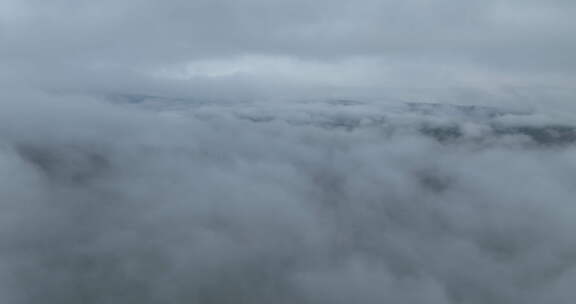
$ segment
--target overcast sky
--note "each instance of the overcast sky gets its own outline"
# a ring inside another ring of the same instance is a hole
[[[31,83],[35,85],[79,89],[117,89],[122,87],[137,91],[139,87],[170,86],[238,92],[271,90],[275,88],[304,89],[369,90],[403,88],[447,88],[554,87],[573,88],[576,77],[576,2],[571,0],[355,0],[99,0],[0,0],[0,79]]]
[[[159,303],[278,304],[380,304],[576,304],[576,145],[576,0],[7,0],[0,0],[0,293],[1,304],[155,304]],[[498,104],[499,108],[386,103],[387,98],[453,103]],[[549,113],[509,110],[505,101],[541,105],[544,110],[561,101],[573,106],[556,108]],[[145,102],[129,104],[109,102],[112,94],[149,94]],[[366,100],[313,100],[343,96],[366,97]],[[220,103],[219,97],[240,101]]]

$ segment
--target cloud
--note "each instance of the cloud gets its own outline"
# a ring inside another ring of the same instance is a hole
[[[287,104],[283,103],[206,105],[188,111],[158,112],[71,98],[15,94],[3,101],[0,123],[0,152],[3,251],[0,255],[0,285],[7,290],[2,299],[15,303],[112,302],[135,303],[181,302],[206,303],[349,303],[379,303],[386,301],[401,303],[543,303],[565,303],[575,297],[571,290],[574,243],[571,232],[574,228],[573,183],[575,173],[574,145],[541,146],[522,134],[486,135],[490,115],[474,118],[473,108],[451,109],[416,104],[413,112],[379,104],[318,103]],[[423,125],[464,125],[468,130],[464,138],[442,144],[418,131]],[[516,123],[502,115],[490,118],[512,127]],[[528,115],[520,125],[538,125],[539,118]]]
[[[318,0],[120,0],[0,0],[0,292],[0,302],[7,303],[384,303],[496,303],[574,303],[575,224],[576,128],[574,117],[574,1],[498,0],[479,1],[433,0]]]
[[[368,70],[380,70],[394,78],[415,77],[413,87],[424,87],[418,79],[424,74],[431,83],[439,83],[443,87],[458,87],[464,85],[458,80],[482,77],[493,87],[571,86],[576,72],[573,57],[576,45],[571,32],[575,25],[571,17],[576,8],[571,1],[537,1],[493,0],[481,2],[445,0],[438,1],[416,0],[403,1],[367,0],[351,3],[344,1],[264,1],[260,0],[164,1],[141,0],[105,1],[15,1],[3,0],[0,62],[26,70],[25,78],[34,78],[55,70],[75,71],[73,78],[91,78],[103,69],[112,72],[144,74],[150,70],[161,70],[175,66],[184,67],[204,61],[229,63],[233,69],[239,58],[261,58],[259,64],[252,60],[252,64],[271,68],[251,75],[251,81],[266,83],[271,74],[280,81],[294,66],[283,65],[283,71],[275,71],[284,61],[303,63],[300,81],[310,80],[312,86],[333,79],[334,75],[310,74],[309,67],[314,64],[336,69],[334,73],[347,74],[338,69],[344,64],[357,63],[352,69],[365,70],[365,60],[375,60],[381,63]],[[380,73],[370,73],[368,83],[381,88]],[[392,86],[406,86],[407,81],[402,80],[397,84],[392,82]],[[447,78],[439,71],[450,71]],[[464,83],[471,87],[485,85]]]

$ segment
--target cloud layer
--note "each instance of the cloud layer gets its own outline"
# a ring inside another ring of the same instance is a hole
[[[575,246],[572,234],[576,212],[573,202],[576,170],[573,145],[540,145],[524,133],[490,136],[485,124],[493,118],[508,126],[546,126],[541,117],[525,114],[490,114],[491,109],[455,109],[413,105],[411,110],[345,102],[299,104],[233,104],[225,106],[206,105],[190,111],[150,111],[87,100],[14,95],[4,103],[0,126],[2,142],[0,153],[3,251],[0,255],[0,283],[5,303],[309,303],[571,303],[576,296],[573,291]],[[462,126],[462,136],[445,142],[437,133],[418,132],[422,126],[451,126]]]
[[[574,0],[498,0],[476,1],[446,0],[318,0],[101,0],[0,0],[0,248],[0,302],[12,304],[114,303],[313,304],[355,303],[448,304],[569,304],[576,299],[575,187],[576,171],[575,75]]]
[[[257,90],[286,83],[289,89],[323,86],[324,94],[335,88],[384,88],[407,87],[413,88],[492,87],[572,87],[576,70],[573,62],[576,44],[572,34],[575,25],[572,16],[576,9],[572,1],[546,1],[492,0],[479,2],[447,0],[435,1],[424,0],[392,1],[383,0],[329,1],[198,0],[194,1],[171,0],[73,1],[3,0],[0,4],[0,63],[7,66],[4,73],[17,74],[36,85],[53,86],[72,86],[69,82],[85,81],[80,87],[101,86],[100,79],[115,79],[122,82],[162,71],[188,79],[183,86],[212,81],[224,91],[232,83],[240,81]],[[248,71],[237,68],[247,61],[256,68]],[[209,73],[199,67],[214,61]],[[236,72],[231,78],[230,71]]]

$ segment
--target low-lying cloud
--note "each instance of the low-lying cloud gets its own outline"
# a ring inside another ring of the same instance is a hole
[[[11,304],[119,303],[280,304],[392,303],[405,304],[567,304],[575,301],[576,225],[576,119],[574,0],[471,0],[365,0],[353,1],[331,0],[101,0],[0,0],[0,302]]]
[[[481,137],[491,119],[509,125],[542,126],[542,119],[526,113],[491,113],[492,109],[448,108],[417,104],[385,111],[373,105],[340,101],[293,105],[279,104],[205,105],[185,111],[151,111],[128,105],[112,105],[95,101],[37,96],[11,97],[1,114],[2,246],[0,274],[3,300],[8,303],[485,303],[570,303],[575,297],[573,290],[576,247],[572,235],[576,213],[573,202],[576,170],[572,143],[542,143],[521,132]],[[421,126],[442,126],[455,124],[469,131],[447,141],[422,131]]]

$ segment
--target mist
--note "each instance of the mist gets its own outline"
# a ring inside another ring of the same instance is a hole
[[[574,2],[560,1],[361,0],[357,1],[171,0],[74,1],[0,0],[0,261],[0,302],[8,304],[144,304],[148,303],[247,304],[336,304],[340,303],[443,304],[567,304],[576,301],[576,203],[576,88]]]
[[[371,104],[341,104],[317,102],[297,104],[210,105],[193,107],[189,112],[178,110],[158,111],[131,105],[108,104],[97,100],[30,95],[12,96],[2,112],[2,230],[1,279],[4,301],[11,303],[344,303],[569,303],[574,297],[572,272],[576,248],[572,235],[576,209],[573,203],[576,166],[573,142],[559,138],[544,141],[517,130],[501,134],[492,129],[497,123],[512,129],[517,125],[542,127],[542,119],[532,114],[501,114],[488,119],[478,115],[488,110],[425,114],[400,108],[376,111]],[[441,137],[444,126],[457,126],[469,131],[450,137]],[[385,113],[372,119],[367,113]]]

